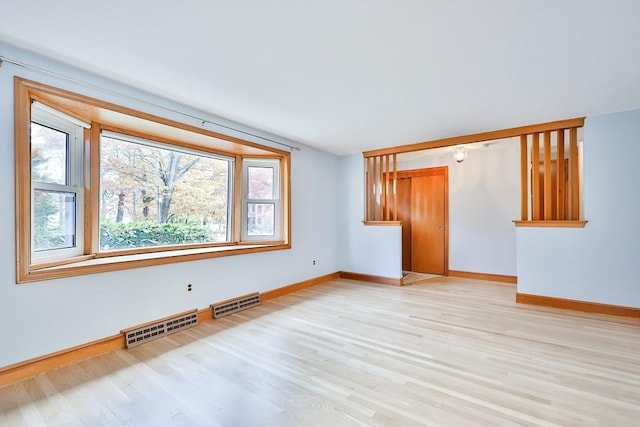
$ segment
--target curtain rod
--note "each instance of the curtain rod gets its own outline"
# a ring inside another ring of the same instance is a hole
[[[292,150],[301,151],[301,146],[294,146],[262,136],[209,120],[174,109],[138,98],[110,89],[94,84],[90,83],[52,71],[39,67],[8,58],[4,56],[0,56],[0,68],[3,62],[5,62],[28,69],[34,70],[63,79],[93,89],[97,89],[103,92],[111,94],[161,109],[200,121],[203,127],[207,124],[216,126],[246,135],[250,136],[274,143],[288,148]]]

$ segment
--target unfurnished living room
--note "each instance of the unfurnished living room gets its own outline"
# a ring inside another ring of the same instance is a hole
[[[636,426],[640,415],[640,0],[414,1],[0,0],[0,270],[0,426]]]

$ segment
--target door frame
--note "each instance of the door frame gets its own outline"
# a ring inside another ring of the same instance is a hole
[[[449,276],[449,193],[448,166],[440,166],[435,167],[397,171],[397,179],[405,178],[421,177],[437,175],[444,175],[444,253],[444,272],[445,276]]]

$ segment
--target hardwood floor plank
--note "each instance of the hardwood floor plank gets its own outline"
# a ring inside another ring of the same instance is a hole
[[[131,349],[111,352],[0,388],[0,426],[146,425],[227,426],[511,426],[634,425],[640,417],[640,321],[631,319],[516,304],[514,286],[468,279],[443,278],[400,288],[342,279],[274,299],[261,305]]]

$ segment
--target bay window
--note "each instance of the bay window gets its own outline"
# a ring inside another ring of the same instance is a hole
[[[17,283],[213,257],[289,248],[289,197],[288,178],[290,153],[140,112],[31,81],[15,78],[16,202],[16,227]]]

